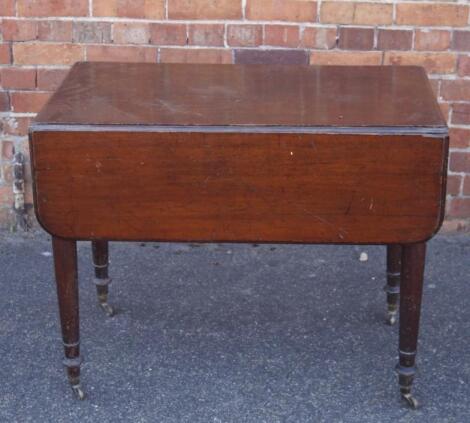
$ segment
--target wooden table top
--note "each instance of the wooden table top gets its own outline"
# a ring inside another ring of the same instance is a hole
[[[79,63],[73,67],[65,81],[39,115],[31,130],[30,145],[36,212],[39,221],[48,232],[62,238],[81,239],[211,242],[399,243],[420,242],[432,236],[440,226],[444,214],[446,169],[448,145],[447,128],[423,69],[416,67],[374,67],[302,66]]]
[[[217,65],[81,62],[74,65],[65,80],[35,120],[37,128],[48,126],[131,125],[148,126],[155,129],[236,131],[329,132],[365,132],[376,131],[388,133],[406,132],[432,134],[443,134],[448,130],[423,68],[410,66],[300,66],[278,65]]]

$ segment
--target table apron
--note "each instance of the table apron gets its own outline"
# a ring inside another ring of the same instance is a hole
[[[87,239],[218,242],[367,243],[409,243],[428,240],[439,228],[443,220],[446,182],[448,139],[413,135],[227,133],[123,131],[55,131],[32,131],[30,138],[36,216],[46,231],[60,238]]]

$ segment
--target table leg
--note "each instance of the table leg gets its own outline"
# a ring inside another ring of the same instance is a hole
[[[114,309],[108,302],[108,287],[112,280],[108,276],[108,241],[99,240],[101,241],[92,241],[92,251],[95,276],[94,281],[96,286],[98,299],[100,307],[104,310],[106,314],[110,317],[114,315]]]
[[[74,392],[79,399],[84,399],[85,395],[80,385],[80,369],[81,361],[79,345],[79,304],[78,283],[77,260],[76,241],[52,237],[52,242],[54,258],[54,264],[58,298],[61,327],[65,354],[65,358],[63,362],[66,368],[69,381]]]
[[[384,288],[387,299],[387,323],[391,325],[395,324],[397,317],[400,288],[401,260],[402,249],[401,245],[391,244],[387,246],[387,283]]]
[[[416,370],[415,363],[419,325],[425,261],[426,247],[426,243],[418,243],[416,244],[407,244],[402,246],[402,275],[400,287],[400,310],[399,333],[399,363],[397,366],[401,395],[413,408],[417,408],[417,401],[411,394],[411,388]]]

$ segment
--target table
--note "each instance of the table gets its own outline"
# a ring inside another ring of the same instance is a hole
[[[99,301],[110,316],[113,311],[108,302],[108,241],[153,241],[289,243],[387,244],[389,323],[393,323],[400,291],[398,373],[401,396],[413,407],[418,404],[410,392],[414,376],[424,270],[426,241],[438,231],[444,215],[448,146],[448,132],[425,73],[421,67],[242,65],[77,63],[30,127],[30,145],[36,218],[51,236],[67,375],[77,397],[85,397],[80,382],[79,320],[76,241],[92,240]]]

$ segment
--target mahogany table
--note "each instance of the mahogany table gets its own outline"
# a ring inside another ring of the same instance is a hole
[[[36,216],[45,230],[52,235],[57,290],[67,373],[73,389],[80,399],[85,396],[80,386],[79,320],[76,240],[92,240],[99,300],[108,315],[113,313],[108,303],[108,241],[149,241],[387,244],[389,322],[393,324],[400,290],[398,375],[401,395],[412,407],[417,405],[410,388],[414,377],[426,243],[440,227],[444,213],[448,143],[447,128],[422,67],[301,66],[77,63],[36,119],[29,132]]]

